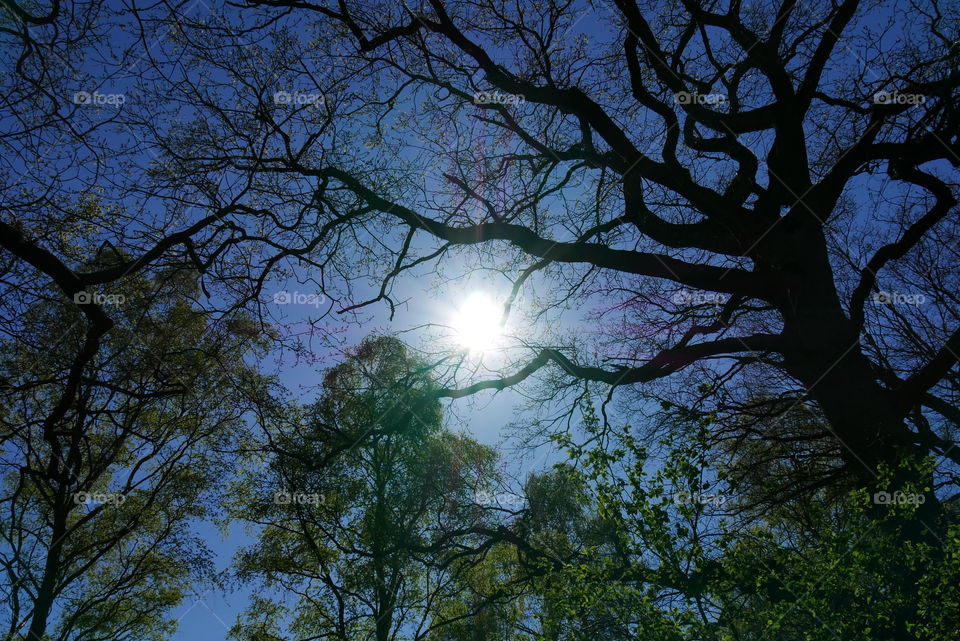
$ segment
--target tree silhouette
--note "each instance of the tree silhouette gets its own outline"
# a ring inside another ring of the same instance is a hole
[[[557,286],[553,304],[604,294],[631,327],[596,352],[613,366],[583,362],[590,350],[531,344],[529,355],[499,377],[443,391],[452,398],[516,384],[551,364],[570,377],[620,387],[653,382],[684,370],[710,381],[708,399],[727,397],[713,409],[742,412],[750,400],[736,393],[745,380],[778,380],[780,396],[819,407],[848,467],[865,483],[874,483],[879,465],[930,453],[958,462],[953,442],[958,334],[955,283],[958,52],[956,25],[937,2],[882,4],[878,15],[860,3],[784,3],[764,8],[731,3],[544,3],[528,8],[497,2],[426,2],[414,9],[345,2],[334,7],[272,0],[250,3],[251,32],[280,39],[278,23],[324,37],[284,43],[300,56],[302,68],[277,61],[273,74],[258,75],[242,93],[248,114],[212,104],[207,127],[223,141],[234,132],[233,150],[195,160],[280,184],[286,195],[325,212],[326,224],[366,235],[383,229],[378,257],[394,237],[378,300],[390,299],[391,283],[409,269],[482,244],[478,267],[514,273],[515,294],[538,271]],[[327,96],[323,108],[269,104],[269,91],[288,86],[311,87]],[[327,256],[325,272],[335,269],[337,247],[318,237],[306,247],[285,250],[286,256]],[[581,39],[563,36],[586,11],[601,26]],[[363,125],[377,154],[350,150]],[[480,144],[486,152],[485,170],[476,171],[473,152]],[[356,87],[377,87],[359,107]],[[229,74],[229,56],[212,62]],[[410,173],[411,162],[429,173]]]

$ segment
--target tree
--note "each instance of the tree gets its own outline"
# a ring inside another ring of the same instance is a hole
[[[897,530],[911,526],[923,494],[917,487],[907,488],[911,501],[893,501],[877,511],[873,497],[860,488],[838,498],[829,489],[782,500],[758,513],[753,496],[743,494],[701,445],[708,434],[706,419],[689,421],[694,434],[674,446],[671,456],[654,466],[634,429],[625,425],[606,435],[613,441],[607,448],[591,444],[602,430],[599,419],[587,413],[583,442],[563,439],[576,465],[564,467],[569,482],[579,485],[586,499],[578,520],[581,524],[602,523],[608,546],[582,545],[544,580],[553,601],[553,628],[569,631],[571,639],[594,638],[580,627],[589,614],[604,613],[609,619],[602,629],[623,629],[621,638],[670,639],[809,639],[835,636],[845,639],[938,639],[955,637],[960,623],[956,617],[958,557],[956,507],[947,509],[947,523],[934,542],[911,540]],[[883,480],[890,483],[895,471],[887,470]],[[548,633],[531,638],[558,638]]]
[[[426,638],[430,641],[492,641],[511,638],[522,624],[521,619],[527,615],[532,590],[529,578],[529,569],[523,564],[518,547],[511,543],[496,542],[483,554],[470,555],[468,563],[453,574],[454,582],[446,597],[433,606],[433,616],[444,624],[434,627]]]
[[[127,319],[89,294],[98,288],[112,296],[187,269],[195,271],[207,310],[217,309],[247,336],[262,336],[269,321],[262,294],[271,280],[292,277],[315,285],[329,301],[322,313],[357,318],[368,304],[397,305],[395,282],[427,268],[500,273],[512,287],[504,313],[521,314],[520,293],[536,293],[510,363],[478,380],[463,354],[431,358],[436,383],[409,408],[395,407],[373,438],[389,439],[439,398],[457,398],[535,380],[574,417],[599,384],[628,411],[651,414],[664,402],[663,423],[636,421],[651,443],[665,430],[699,448],[734,452],[743,483],[758,501],[792,506],[781,480],[800,477],[809,502],[828,484],[833,500],[851,489],[922,494],[923,504],[894,518],[879,504],[866,510],[869,521],[916,557],[895,557],[900,579],[927,581],[925,567],[950,567],[958,389],[957,269],[958,23],[938,0],[784,2],[769,6],[694,0],[475,2],[428,0],[414,6],[384,2],[253,0],[230,14],[197,14],[186,2],[115,8],[100,2],[4,2],[0,46],[13,68],[0,79],[0,164],[0,327],[31,355],[42,352],[26,321],[71,299],[78,333],[68,332],[70,349],[53,350],[45,374],[0,379],[0,392],[14,405],[33,393],[38,414],[11,414],[9,444],[21,438],[50,465],[55,511],[64,522],[67,466],[52,455],[92,436],[75,422],[89,402],[114,393],[134,398],[141,390],[112,388],[113,332],[123,335]],[[602,579],[631,598],[608,602],[630,631],[641,611],[650,633],[676,636],[696,629],[721,635],[698,587],[715,578],[675,563],[712,568],[737,550],[716,550],[706,559],[701,540],[671,533],[673,524],[644,490],[624,505],[648,515],[648,524],[599,513],[667,561],[666,572],[632,563],[631,547],[586,557],[560,574],[550,604],[595,597]],[[420,554],[473,535],[466,558],[506,543],[558,569],[524,538],[506,526],[483,524],[423,544]],[[883,633],[920,635],[897,586],[881,586],[894,603]],[[787,601],[764,585],[741,620],[750,630]],[[767,544],[740,549],[768,551],[804,586],[815,576],[794,564],[802,556]],[[322,432],[315,445],[325,465],[350,452],[351,442]],[[568,333],[558,309],[596,310]],[[614,468],[634,450],[627,444],[596,455]],[[677,414],[709,417],[693,435],[670,417]],[[46,626],[50,589],[32,613],[36,634]],[[834,509],[856,527],[862,506],[827,504]],[[460,585],[483,587],[483,564]],[[917,624],[949,634],[949,622]],[[844,629],[862,631],[864,620],[853,617]]]
[[[471,266],[509,276],[517,292],[540,279],[555,285],[533,313],[542,315],[568,302],[602,301],[593,341],[552,335],[523,337],[524,352],[495,379],[465,382],[454,367],[437,393],[451,398],[516,384],[551,365],[568,392],[573,380],[662,395],[729,415],[754,408],[745,381],[769,381],[778,397],[819,407],[859,484],[875,484],[880,466],[932,453],[955,465],[957,318],[955,287],[957,124],[957,25],[936,0],[782,4],[765,8],[729,3],[614,2],[611,7],[554,1],[527,8],[494,1],[463,3],[432,0],[413,10],[380,3],[319,4],[264,0],[231,15],[192,16],[179,5],[152,7],[86,24],[122,24],[141,36],[166,33],[143,63],[150,71],[137,116],[116,115],[153,153],[132,146],[116,163],[98,133],[110,118],[77,132],[52,99],[40,109],[24,96],[35,87],[64,96],[69,75],[50,71],[50,53],[68,45],[87,51],[99,31],[71,40],[55,27],[80,19],[53,6],[34,27],[3,32],[23,55],[5,107],[13,120],[71,133],[71,144],[97,150],[95,167],[109,168],[108,199],[163,205],[134,225],[110,225],[111,243],[129,246],[129,258],[108,268],[79,273],[50,250],[39,209],[64,210],[65,197],[105,185],[90,179],[81,186],[28,174],[29,189],[9,185],[3,230],[3,247],[70,295],[161,264],[191,264],[235,306],[256,305],[267,281],[289,270],[324,290],[332,311],[349,313],[380,300],[394,306],[393,282],[412,269],[475,253]],[[12,174],[24,174],[23,158],[40,157],[28,125],[7,140]],[[94,80],[143,75],[139,67],[98,61],[86,77]],[[88,305],[90,354],[110,323]],[[379,279],[372,298],[358,300],[358,286]],[[596,27],[577,34],[575,22],[587,14]],[[137,39],[122,42],[123,56],[137,55]]]
[[[3,338],[0,368],[6,396],[0,431],[2,450],[0,556],[4,577],[3,639],[164,639],[176,626],[166,616],[197,583],[211,578],[208,549],[190,533],[192,522],[209,514],[217,492],[216,481],[229,473],[229,453],[246,431],[240,417],[265,383],[243,361],[263,340],[242,331],[242,317],[231,323],[212,323],[187,301],[193,282],[189,275],[175,273],[158,282],[132,279],[122,293],[91,292],[117,319],[110,333],[77,373],[63,370],[85,346],[85,333],[77,305],[51,294],[47,303],[28,307],[22,319],[26,330]],[[72,379],[77,381],[75,393],[65,394]]]
[[[265,470],[252,469],[234,503],[234,516],[259,526],[258,542],[238,555],[239,576],[278,589],[278,601],[260,596],[232,632],[239,639],[280,638],[286,622],[292,638],[371,639],[378,641],[427,638],[447,623],[464,619],[464,614],[449,612],[446,619],[436,604],[465,589],[453,579],[476,563],[469,548],[471,530],[484,511],[472,500],[478,488],[488,483],[493,472],[494,452],[469,438],[442,429],[439,402],[420,403],[431,386],[424,364],[416,361],[399,340],[386,336],[370,337],[325,375],[321,397],[299,422],[272,433],[267,450],[271,456]]]
[[[427,2],[413,9],[382,3],[319,4],[264,0],[246,12],[243,34],[285,43],[282,59],[262,59],[272,67],[208,106],[205,133],[218,142],[191,157],[213,169],[264,179],[271,187],[252,190],[282,209],[295,202],[299,217],[315,209],[324,219],[323,234],[280,253],[337,271],[344,264],[343,247],[324,233],[338,227],[379,244],[373,255],[386,269],[376,301],[390,300],[391,283],[408,269],[483,245],[475,266],[511,274],[517,291],[538,274],[564,284],[544,305],[605,295],[612,339],[595,347],[608,367],[581,362],[591,352],[528,340],[529,355],[501,377],[440,391],[449,398],[515,384],[550,364],[572,378],[620,387],[650,383],[681,372],[716,383],[704,397],[723,413],[744,410],[743,380],[773,380],[777,395],[797,403],[816,403],[860,484],[875,484],[880,466],[932,453],[957,463],[953,440],[958,340],[956,301],[947,292],[957,279],[949,248],[956,237],[957,26],[937,2],[878,3],[879,15],[862,3],[784,3],[764,8],[732,3],[616,3],[596,11],[597,29],[578,38],[563,36],[592,5],[553,1],[529,7],[498,2]],[[270,94],[295,88],[324,95],[322,105],[269,101]],[[240,79],[232,55],[199,45],[208,64]],[[170,139],[165,150],[172,160],[190,154],[191,142]],[[898,44],[875,35],[879,23],[903,35]],[[438,168],[425,178],[410,167]],[[304,67],[287,66],[286,56],[297,56]],[[477,169],[477,146],[488,159]],[[229,52],[243,40],[227,38]],[[371,153],[357,146],[366,135]],[[910,308],[922,296],[930,306]],[[389,263],[381,254],[391,239]],[[331,285],[331,300],[344,300]]]

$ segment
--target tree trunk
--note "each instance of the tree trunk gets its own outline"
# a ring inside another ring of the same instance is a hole
[[[915,443],[902,409],[895,407],[889,392],[882,387],[869,361],[861,349],[859,331],[849,320],[838,297],[822,231],[816,225],[803,223],[780,231],[787,236],[775,270],[782,275],[785,291],[780,307],[784,317],[784,334],[787,346],[783,353],[786,370],[804,384],[810,397],[817,402],[841,448],[841,457],[870,495],[868,512],[883,524],[883,530],[904,545],[926,543],[939,550],[939,528],[942,506],[932,491],[932,473],[921,466],[928,452]],[[874,493],[905,491],[908,484],[925,498],[916,511],[902,517],[890,513],[891,506],[876,502]],[[915,639],[906,626],[915,616],[914,608],[903,606],[883,632],[888,638],[907,641]],[[924,574],[925,568],[892,561],[888,571],[908,594]],[[881,481],[884,466],[891,472]],[[804,254],[795,253],[801,247]]]
[[[50,545],[44,565],[43,574],[37,594],[34,600],[33,612],[29,629],[26,637],[28,641],[42,641],[46,631],[48,620],[55,596],[56,585],[60,567],[63,542],[63,537],[66,531],[66,519],[69,509],[61,500],[55,511]]]

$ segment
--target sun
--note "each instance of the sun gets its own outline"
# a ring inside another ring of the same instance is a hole
[[[502,337],[503,329],[501,323],[503,308],[486,294],[481,292],[474,292],[467,297],[457,308],[453,316],[452,325],[456,340],[464,347],[473,352],[480,352],[496,347]]]

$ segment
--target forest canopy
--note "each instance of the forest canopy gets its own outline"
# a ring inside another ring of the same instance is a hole
[[[960,16],[944,0],[417,0],[241,0],[208,4],[167,0],[4,0],[0,6],[0,515],[0,638],[4,641],[175,640],[213,635],[239,640],[430,641],[949,639],[960,633],[958,481],[960,410]],[[215,626],[201,629],[188,615],[200,603]],[[203,599],[234,598],[221,617]]]

